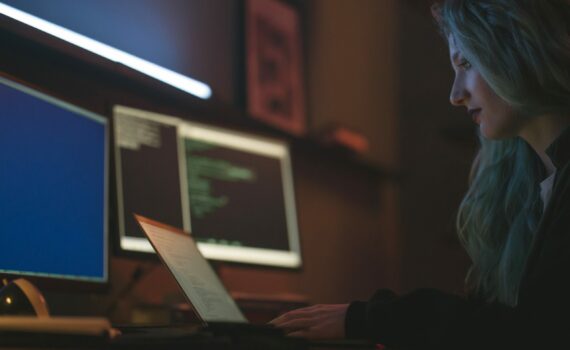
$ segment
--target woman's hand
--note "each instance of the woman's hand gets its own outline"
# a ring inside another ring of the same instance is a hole
[[[345,316],[349,304],[336,304],[334,305],[317,305],[288,312],[269,322],[271,324],[283,330],[287,335],[307,338],[310,339],[336,339],[345,337]]]

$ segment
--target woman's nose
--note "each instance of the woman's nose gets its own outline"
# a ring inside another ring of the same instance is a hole
[[[455,106],[462,106],[466,104],[467,99],[469,96],[469,94],[461,80],[456,77],[452,86],[450,94],[450,103]]]

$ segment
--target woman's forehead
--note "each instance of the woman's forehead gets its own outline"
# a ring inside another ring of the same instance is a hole
[[[450,57],[452,60],[456,58],[457,56],[461,54],[461,53],[459,49],[456,44],[454,37],[450,34],[448,37],[448,44]]]

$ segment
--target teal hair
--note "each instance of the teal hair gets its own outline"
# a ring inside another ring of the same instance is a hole
[[[513,107],[522,118],[545,114],[570,115],[570,3],[564,0],[446,0],[434,9],[434,14],[442,31],[446,38],[453,37],[456,45],[463,55],[479,72],[495,93]],[[466,279],[469,289],[490,301],[496,301],[509,305],[517,305],[519,286],[542,211],[539,184],[545,174],[542,165],[536,154],[526,142],[519,137],[506,140],[490,140],[480,137],[481,146],[472,167],[469,188],[460,206],[457,221],[458,236],[472,260],[472,265]]]
[[[457,218],[457,225],[459,237],[473,263],[466,278],[469,288],[490,301],[497,301],[510,305],[516,305],[518,293],[518,286],[524,271],[525,264],[542,211],[538,182],[542,175],[541,163],[535,153],[525,141],[519,138],[498,141],[490,140],[480,137],[481,147],[472,167],[470,186],[461,204]]]
[[[570,30],[570,3],[566,0],[446,0],[439,9],[438,14],[441,27],[446,36],[452,35],[461,53],[476,67],[492,89],[519,112],[525,115],[533,115],[557,113],[566,115],[570,114]]]

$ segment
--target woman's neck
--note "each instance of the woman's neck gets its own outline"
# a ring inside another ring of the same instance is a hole
[[[556,169],[550,157],[546,154],[546,150],[556,139],[563,132],[565,128],[570,126],[570,117],[566,116],[543,115],[531,118],[519,134],[535,151],[544,164],[548,176],[555,172]]]

